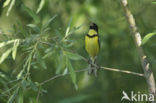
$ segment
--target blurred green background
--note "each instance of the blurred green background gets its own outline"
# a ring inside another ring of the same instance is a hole
[[[143,73],[143,70],[140,63],[139,56],[132,37],[121,5],[119,0],[40,0],[11,0],[9,4],[4,7],[3,8],[5,0],[0,0],[0,42],[17,39],[22,39],[17,50],[16,60],[12,59],[11,52],[2,64],[0,64],[0,103],[37,103],[37,97],[39,89],[37,84],[46,80],[55,75],[61,74],[72,65],[72,69],[68,71],[84,69],[88,67],[88,64],[81,59],[67,59],[64,53],[66,51],[78,54],[86,58],[89,58],[84,48],[84,36],[88,31],[90,22],[94,22],[98,25],[101,42],[101,49],[97,59],[97,64],[101,66],[109,67]],[[145,93],[149,93],[145,79],[142,77],[104,70],[98,70],[98,77],[90,76],[86,72],[82,72],[57,78],[43,85],[40,95],[38,99],[38,103],[121,103],[122,92],[124,89],[129,95],[131,91]],[[156,28],[156,5],[152,4],[152,0],[128,0],[130,9],[135,17],[139,32],[140,32],[142,37],[149,33],[153,32]],[[154,74],[156,80],[156,38],[152,37],[147,43],[142,46],[151,64],[151,68]],[[27,58],[31,53],[28,49],[33,50],[35,43],[40,40],[42,42],[37,44],[37,48],[31,57],[30,70],[28,73],[26,68],[20,79],[16,81],[17,77],[23,68],[24,65]],[[0,49],[0,57],[10,48],[13,47],[14,44],[10,44]],[[43,27],[51,17],[55,16],[57,15],[53,21],[45,28]],[[68,32],[68,28],[71,32],[66,41],[61,41]],[[129,103],[129,101],[123,100],[124,103]],[[75,87],[77,83],[78,89],[77,91]],[[76,84],[74,81],[76,75]],[[15,86],[15,88],[9,89]],[[9,92],[5,91],[9,90]],[[143,103],[147,102],[139,102]]]

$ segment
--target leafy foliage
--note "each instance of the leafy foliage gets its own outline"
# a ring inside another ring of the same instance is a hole
[[[142,41],[142,45],[146,43],[149,39],[155,35],[156,35],[156,33],[154,32],[152,33],[150,33],[145,36]]]
[[[98,24],[99,28],[99,34],[101,42],[101,49],[97,59],[97,64],[100,66],[104,66],[122,68],[131,68],[127,70],[132,70],[136,72],[142,72],[142,71],[136,50],[129,31],[127,24],[124,19],[123,12],[120,4],[118,1],[110,0],[101,0],[97,2],[96,0],[77,1],[71,0],[69,2],[62,0],[36,0],[32,1],[26,0],[6,0],[2,5],[2,12],[0,20],[1,21],[0,26],[0,103],[37,103],[51,103],[51,101],[55,103],[66,103],[83,102],[87,103],[104,102],[116,103],[120,101],[121,90],[132,91],[130,90],[147,92],[144,79],[134,77],[105,71],[104,72],[99,70],[98,77],[90,76],[85,72],[78,74],[75,71],[89,67],[86,58],[89,58],[84,48],[84,36],[88,31],[89,22],[94,22]],[[156,14],[153,6],[148,6],[151,2],[147,0],[142,1],[130,1],[130,7],[135,15],[139,27],[139,31],[144,32],[141,34],[148,34],[143,38],[142,42],[151,62],[154,73],[155,71],[156,64],[155,55],[155,49],[151,49],[154,45],[154,39],[155,31],[152,32],[153,28]],[[62,78],[55,80],[52,79],[62,76]],[[53,81],[49,81],[50,77]],[[70,75],[66,77],[67,73]],[[148,43],[144,45],[147,41]]]

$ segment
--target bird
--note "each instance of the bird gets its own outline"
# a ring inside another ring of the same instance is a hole
[[[89,67],[90,65],[88,73],[89,74],[95,73],[94,74],[96,77],[96,72],[97,70],[93,64],[95,64],[95,61],[100,49],[100,41],[98,33],[98,28],[97,24],[93,23],[91,23],[89,27],[88,35],[87,33],[85,36],[85,48],[87,52],[89,55],[90,58]]]

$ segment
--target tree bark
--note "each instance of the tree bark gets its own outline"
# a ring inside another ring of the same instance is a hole
[[[134,39],[136,46],[137,47],[140,58],[140,59],[142,66],[142,67],[144,71],[144,76],[147,82],[149,90],[149,93],[154,95],[155,97],[156,95],[155,82],[153,73],[150,67],[150,64],[148,60],[147,61],[147,57],[144,52],[142,47],[141,46],[142,42],[140,33],[138,32],[134,17],[133,16],[127,5],[128,5],[128,4],[127,0],[121,0],[121,4],[123,7],[124,11],[126,15],[126,18],[130,27],[130,29],[132,33],[132,35]],[[155,101],[151,103],[156,103]]]

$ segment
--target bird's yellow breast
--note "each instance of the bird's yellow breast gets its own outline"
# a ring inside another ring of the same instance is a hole
[[[89,55],[94,58],[98,53],[99,51],[99,43],[98,36],[92,37],[92,38],[87,36],[86,34],[85,39],[85,48]]]
[[[93,30],[95,29],[90,29],[88,33],[91,37],[93,35],[98,33],[96,32],[98,31]]]

